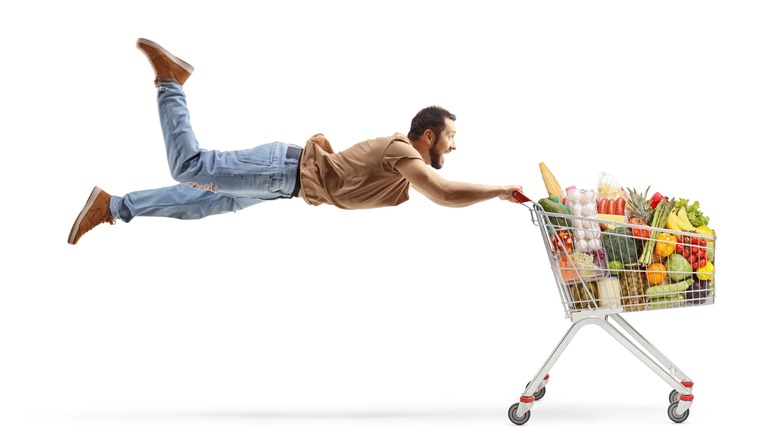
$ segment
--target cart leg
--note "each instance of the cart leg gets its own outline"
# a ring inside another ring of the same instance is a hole
[[[575,323],[569,328],[556,347],[532,380],[529,382],[520,398],[520,402],[514,414],[518,417],[522,417],[525,413],[529,411],[535,400],[534,393],[542,389],[546,384],[549,377],[549,371],[576,334],[580,328],[590,323],[589,319],[584,319]]]
[[[685,388],[692,388],[693,382],[678,368],[655,347],[648,341],[635,329],[619,315],[616,314],[611,317],[632,337],[644,348],[664,366],[668,369],[671,374],[681,380],[682,384]]]
[[[600,326],[617,340],[622,345],[638,358],[649,368],[681,394],[690,395],[690,386],[685,386],[674,378],[674,376],[668,372],[655,361],[646,353],[638,347],[628,338],[605,319],[595,318],[588,318],[581,321],[589,321]],[[633,335],[638,336],[654,354],[663,357],[662,354],[639,335],[632,327]],[[620,316],[613,315],[616,321],[621,321],[628,325]],[[672,364],[668,360],[664,358],[668,364]]]

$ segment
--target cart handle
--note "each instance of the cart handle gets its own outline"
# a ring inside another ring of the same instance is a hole
[[[534,202],[529,198],[522,192],[518,190],[513,190],[512,193],[512,197],[521,203],[525,204],[523,203],[531,202],[532,206],[533,205],[537,204]]]

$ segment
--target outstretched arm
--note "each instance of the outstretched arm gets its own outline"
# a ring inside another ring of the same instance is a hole
[[[519,202],[511,195],[514,190],[522,191],[522,186],[501,186],[485,185],[450,181],[443,178],[421,160],[411,159],[403,159],[396,164],[396,168],[412,185],[418,191],[437,204],[450,207],[463,207],[497,197],[515,203]]]

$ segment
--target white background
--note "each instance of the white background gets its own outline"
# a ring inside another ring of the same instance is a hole
[[[773,301],[776,297],[776,163],[767,156],[778,148],[780,15],[771,1],[384,2],[308,1],[264,2],[125,2],[77,2],[14,2],[0,16],[2,67],[0,71],[4,194],[0,322],[0,437],[340,436],[500,436],[570,434],[597,436],[607,431],[652,437],[754,432],[772,427],[777,389]],[[496,200],[463,209],[440,208],[416,193],[400,208],[345,212],[329,206],[309,207],[301,199],[264,204],[239,212],[192,222],[147,218],[94,229],[75,247],[66,244],[67,233],[94,184],[113,194],[170,185],[156,109],[152,70],[134,42],[139,36],[155,40],[197,68],[186,86],[193,124],[203,148],[240,149],[275,140],[303,144],[312,133],[324,132],[338,150],[368,138],[406,131],[413,114],[425,105],[440,104],[457,114],[457,146],[441,173],[448,179],[495,184],[522,184],[533,199],[547,195],[537,165],[545,161],[563,187],[595,188],[601,170],[613,174],[623,186],[699,201],[718,233],[716,305],[626,315],[626,319],[693,379],[695,399],[688,421],[675,425],[666,416],[668,385],[597,327],[582,330],[552,370],[546,397],[534,406],[529,424],[514,427],[505,415],[568,328],[539,235],[524,207]]]

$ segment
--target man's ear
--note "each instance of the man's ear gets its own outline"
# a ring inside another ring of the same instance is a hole
[[[426,129],[423,135],[424,138],[428,146],[432,146],[435,136],[432,130],[430,129]]]

